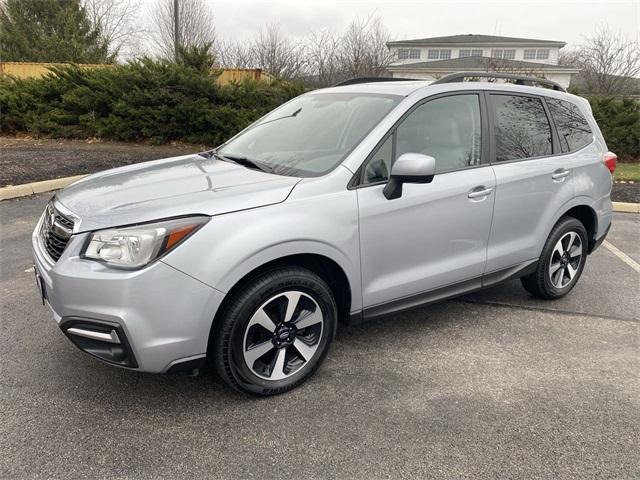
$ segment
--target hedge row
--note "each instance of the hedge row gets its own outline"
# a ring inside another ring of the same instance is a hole
[[[640,102],[631,98],[605,97],[595,96],[589,98],[593,113],[607,143],[608,148],[618,155],[619,159],[623,161],[640,161]]]
[[[146,140],[157,143],[175,140],[212,145],[218,144],[270,110],[302,92],[302,87],[285,82],[266,83],[249,81],[222,86],[218,85],[209,70],[161,61],[142,59],[129,64],[108,69],[86,70],[71,66],[55,70],[53,74],[40,79],[17,80],[8,78],[0,79],[0,132],[7,134],[24,132],[39,136],[70,138],[100,137],[110,139],[131,141]],[[634,100],[608,97],[590,97],[592,108],[610,149],[622,160],[638,160],[640,156],[640,103]]]
[[[127,141],[147,140],[156,143],[175,140],[212,145],[218,144],[280,104],[301,93],[301,87],[284,82],[272,83],[249,81],[222,86],[217,84],[215,76],[197,69],[167,62],[144,59],[108,69],[87,70],[72,66],[58,69],[41,79],[16,79],[6,78],[0,80],[0,131],[7,134],[25,132],[38,136],[48,136],[60,138],[79,138],[96,137]]]

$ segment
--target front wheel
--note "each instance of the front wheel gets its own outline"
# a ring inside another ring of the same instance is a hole
[[[301,384],[314,373],[326,355],[335,334],[337,319],[337,308],[332,292],[325,282],[311,271],[298,267],[286,267],[266,272],[250,280],[232,295],[221,313],[215,336],[212,340],[212,360],[219,375],[232,387],[244,392],[262,395],[271,395],[285,392]]]
[[[587,252],[587,233],[583,224],[578,220],[572,217],[564,217],[553,228],[544,246],[536,271],[520,279],[525,289],[535,296],[544,299],[555,299],[563,296],[570,292],[580,278],[586,262]]]

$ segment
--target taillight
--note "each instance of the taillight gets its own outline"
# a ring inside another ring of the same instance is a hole
[[[613,176],[614,173],[616,168],[617,160],[617,155],[611,152],[608,152],[604,154],[603,161],[605,165]]]

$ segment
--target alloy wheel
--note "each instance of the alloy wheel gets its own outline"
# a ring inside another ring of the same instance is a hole
[[[275,381],[284,379],[298,372],[305,367],[317,352],[322,336],[324,320],[322,312],[318,304],[309,294],[299,291],[286,291],[270,298],[257,309],[249,321],[245,330],[242,349],[244,361],[252,373],[263,379]]]
[[[549,264],[548,272],[551,283],[555,288],[562,289],[572,282],[579,270],[583,254],[582,241],[580,235],[574,231],[570,231],[561,237],[556,244],[552,252]]]

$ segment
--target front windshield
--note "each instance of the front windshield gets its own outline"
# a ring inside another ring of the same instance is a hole
[[[273,173],[297,176],[316,176],[324,174],[336,167],[360,142],[373,128],[386,115],[398,104],[403,97],[392,95],[353,93],[319,93],[307,94],[296,98],[268,114],[252,126],[219,148],[216,153],[231,158],[248,159],[267,166]]]

